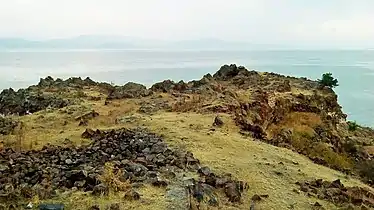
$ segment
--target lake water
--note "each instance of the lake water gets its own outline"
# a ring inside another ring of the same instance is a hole
[[[338,78],[340,85],[336,90],[340,103],[350,119],[369,126],[374,126],[374,51],[248,51],[172,51],[150,50],[111,50],[89,51],[26,51],[0,52],[0,89],[11,87],[16,89],[38,83],[40,77],[45,77],[49,75],[56,77],[67,78],[73,76],[90,77],[95,80],[123,84],[129,81],[139,82],[149,86],[153,83],[164,79],[183,80],[200,79],[204,74],[216,72],[221,65],[233,63],[245,66],[249,69],[261,71],[266,71],[315,79],[319,78],[323,73],[332,72],[334,77]]]

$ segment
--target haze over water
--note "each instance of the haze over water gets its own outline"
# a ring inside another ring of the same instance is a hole
[[[148,86],[156,82],[167,79],[188,81],[194,79],[200,79],[204,74],[216,72],[221,65],[234,63],[238,65],[242,65],[252,70],[274,72],[288,75],[318,79],[324,72],[332,72],[334,77],[338,78],[340,86],[335,89],[339,97],[339,101],[350,120],[355,120],[359,123],[369,126],[374,126],[374,72],[374,51],[367,50],[359,51],[195,51],[127,50],[101,50],[69,51],[58,50],[60,51],[26,51],[0,52],[0,89],[9,88],[23,88],[38,82],[41,77],[51,76],[65,78],[76,76],[84,77],[88,76],[97,81],[111,82],[121,85],[129,81],[139,82]]]

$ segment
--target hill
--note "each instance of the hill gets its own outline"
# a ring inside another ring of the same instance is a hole
[[[6,89],[0,95],[0,111],[3,115],[0,122],[0,132],[3,145],[0,154],[0,199],[4,207],[53,202],[62,203],[69,209],[247,209],[309,209],[374,208],[373,177],[372,162],[374,131],[346,121],[346,117],[337,101],[337,96],[330,88],[321,88],[317,81],[269,73],[256,72],[234,65],[224,65],[213,75],[207,74],[200,80],[187,82],[166,80],[155,84],[150,88],[134,83],[117,86],[93,81],[89,78],[71,78],[65,81],[49,77],[40,80],[39,84],[17,91]]]

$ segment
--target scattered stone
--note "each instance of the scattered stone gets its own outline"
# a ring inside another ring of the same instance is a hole
[[[90,120],[99,116],[100,114],[98,113],[94,110],[93,110],[89,112],[80,116],[75,119],[77,121],[86,121]]]
[[[322,206],[319,202],[315,202],[313,206],[318,207],[322,207]]]
[[[345,187],[339,179],[332,182],[324,181],[321,179],[311,181],[299,182],[295,183],[300,186],[300,190],[307,193],[311,196],[313,196],[332,202],[337,205],[345,205],[360,206],[365,205],[371,208],[374,208],[374,193],[369,189],[358,187]]]
[[[156,178],[153,182],[152,180],[152,185],[156,187],[164,187],[168,186],[168,183],[164,180],[162,180],[158,178]]]
[[[109,189],[106,185],[102,184],[98,184],[100,185],[96,185],[93,189],[92,195],[97,196],[105,196],[103,195],[107,196],[109,193]]]
[[[223,125],[224,123],[222,119],[218,116],[216,116],[214,120],[213,126],[215,126],[219,127]]]
[[[207,176],[211,175],[212,172],[211,172],[209,168],[205,166],[205,167],[200,168],[198,171],[201,175]]]
[[[225,189],[225,193],[227,197],[228,197],[230,202],[240,202],[241,198],[241,196],[240,187],[235,182],[231,182],[227,184],[226,183]]]
[[[86,120],[81,120],[78,125],[79,126],[88,126],[88,121]]]
[[[227,188],[227,194],[234,200],[239,200],[244,186],[241,182],[233,181],[230,175],[219,176],[212,173],[208,167],[202,167],[192,153],[169,149],[159,136],[140,129],[129,130],[124,129],[101,131],[87,130],[83,136],[92,137],[91,144],[79,147],[64,147],[49,145],[44,147],[40,150],[16,152],[8,148],[0,151],[0,195],[6,193],[7,186],[21,190],[24,195],[32,195],[37,192],[40,198],[48,199],[55,194],[54,189],[91,191],[94,196],[105,196],[109,194],[108,183],[101,183],[99,176],[103,171],[104,163],[113,162],[114,166],[113,170],[121,170],[123,175],[117,179],[123,182],[129,181],[132,186],[148,183],[158,187],[167,187],[171,181],[176,178],[175,170],[186,170],[197,173],[199,168],[201,174],[207,177],[205,181],[199,184],[208,192],[213,191],[217,188]],[[210,200],[213,204],[217,199],[213,196]],[[136,193],[132,192],[133,199],[137,199]],[[225,186],[233,183],[235,187]],[[48,177],[49,181],[44,177]]]
[[[89,210],[100,210],[100,207],[98,205],[94,205],[90,207]]]
[[[126,193],[124,197],[124,199],[130,201],[139,200],[140,198],[140,194],[134,190],[132,189],[127,192]]]
[[[85,139],[90,139],[96,134],[94,130],[93,132],[93,130],[88,128],[89,129],[86,129],[84,133],[82,133],[81,137]]]
[[[108,209],[109,210],[120,210],[120,204],[118,203],[114,203],[110,205]]]
[[[64,205],[62,204],[40,204],[39,206],[39,210],[64,210]]]
[[[253,195],[251,200],[257,202],[261,201],[262,199],[260,195],[255,194],[254,197]]]

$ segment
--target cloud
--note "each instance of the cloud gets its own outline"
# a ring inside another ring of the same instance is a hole
[[[310,1],[288,0],[193,0],[186,1],[164,0],[155,1],[151,0],[63,0],[14,0],[2,2],[0,9],[0,36],[13,36],[29,38],[53,38],[75,36],[85,34],[99,34],[131,36],[158,39],[192,39],[209,37],[234,40],[268,43],[289,43],[293,42],[315,44],[320,44],[352,42],[352,44],[374,44],[374,27],[371,26],[374,19],[374,1],[368,0],[334,0],[326,1],[320,0]]]

